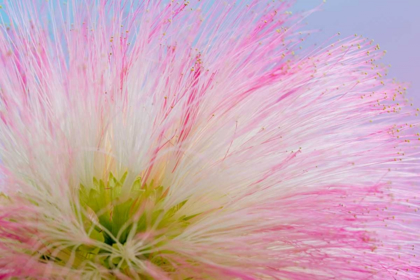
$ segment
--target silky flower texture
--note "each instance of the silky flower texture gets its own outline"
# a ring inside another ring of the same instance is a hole
[[[205,1],[178,2],[152,1],[56,1],[14,0],[3,3],[4,23],[0,37],[0,148],[1,166],[0,247],[0,279],[392,279],[420,279],[419,240],[417,144],[415,113],[406,99],[404,85],[386,78],[386,68],[378,65],[383,52],[376,43],[359,36],[337,37],[320,46],[300,48],[308,33],[302,23],[308,14],[295,15],[288,12],[291,3],[260,1],[245,2]]]

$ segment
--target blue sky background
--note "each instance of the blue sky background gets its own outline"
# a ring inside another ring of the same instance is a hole
[[[308,24],[308,29],[320,29],[318,33],[312,35],[307,39],[312,43],[320,43],[340,31],[342,37],[355,34],[356,33],[373,40],[380,45],[382,50],[387,50],[387,54],[383,60],[383,63],[392,65],[389,76],[398,80],[412,83],[408,95],[413,99],[415,106],[420,107],[420,4],[420,0],[327,0],[321,11],[314,13],[305,20]],[[311,10],[320,4],[323,0],[295,0],[296,2],[292,10],[295,12]],[[210,0],[213,1],[226,1],[224,0]],[[0,0],[1,5],[5,0]],[[0,14],[4,15],[0,8]],[[62,1],[60,0],[49,0],[52,1]]]
[[[411,83],[408,93],[408,97],[413,99],[414,105],[420,108],[420,0],[327,0],[327,1],[320,12],[316,12],[307,18],[308,29],[319,29],[322,31],[307,38],[314,43],[324,41],[336,33],[340,32],[342,37],[357,34],[362,35],[370,39],[374,39],[380,46],[382,50],[387,50],[387,53],[383,60],[383,64],[391,64],[389,76],[398,80]],[[323,0],[297,0],[292,11],[307,11],[319,5]]]

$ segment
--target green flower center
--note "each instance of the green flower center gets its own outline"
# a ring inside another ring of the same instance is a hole
[[[161,248],[166,242],[182,233],[185,229],[198,214],[187,216],[180,213],[181,208],[186,204],[187,200],[170,207],[166,206],[165,202],[169,189],[159,185],[155,185],[153,181],[143,185],[140,177],[136,178],[127,192],[127,172],[118,180],[111,172],[106,182],[94,178],[91,186],[80,185],[78,197],[79,203],[75,203],[75,215],[82,219],[84,228],[91,242],[72,246],[55,254],[44,254],[40,257],[42,262],[51,261],[64,265],[72,261],[72,267],[77,268],[100,265],[112,270],[117,269],[130,276],[128,268],[134,262],[147,260],[167,271],[172,269],[171,265],[161,256],[162,252],[169,254],[174,253]],[[140,239],[143,245],[135,251],[131,248]],[[76,257],[71,257],[72,253]]]

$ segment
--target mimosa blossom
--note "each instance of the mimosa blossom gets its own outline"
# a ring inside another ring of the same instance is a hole
[[[128,0],[66,1],[9,0],[3,4],[5,16],[0,39],[0,279],[417,279],[420,273],[418,143],[416,112],[405,98],[405,86],[389,79],[377,60],[384,54],[377,44],[363,37],[337,38],[319,47],[299,49],[299,44],[309,35],[299,26],[301,16],[290,15],[288,1],[132,1]]]

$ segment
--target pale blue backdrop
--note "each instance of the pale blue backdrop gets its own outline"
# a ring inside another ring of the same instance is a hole
[[[380,46],[382,50],[387,50],[387,53],[383,60],[384,64],[391,64],[389,76],[398,80],[412,83],[408,93],[408,97],[413,99],[415,105],[420,108],[420,0],[327,0],[323,6],[322,11],[314,13],[306,20],[311,28],[320,29],[322,31],[313,36],[310,36],[309,40],[321,42],[330,37],[338,32],[343,36],[348,36],[356,33],[375,40]],[[297,0],[293,10],[298,11],[309,10],[319,5],[323,0]]]

